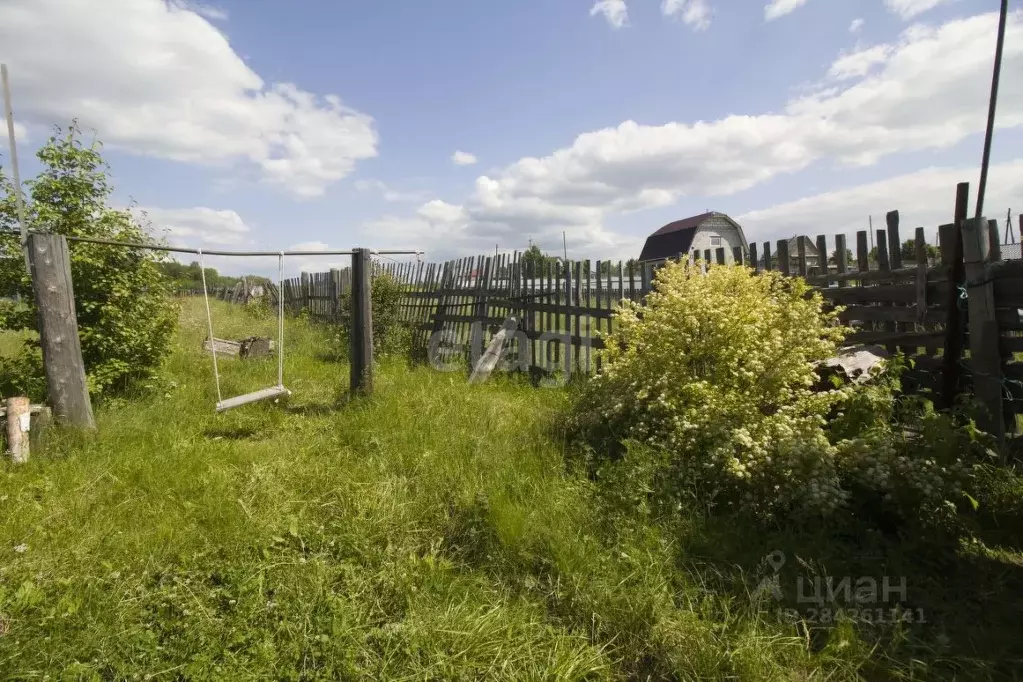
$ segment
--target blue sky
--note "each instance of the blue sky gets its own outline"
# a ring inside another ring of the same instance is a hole
[[[136,200],[175,243],[203,246],[423,248],[432,259],[526,246],[530,239],[558,251],[564,231],[577,257],[635,256],[644,236],[666,222],[711,208],[741,218],[751,241],[865,229],[867,217],[899,207],[908,225],[934,226],[948,218],[956,179],[976,182],[998,2],[973,0],[746,0],[579,0],[497,2],[363,2],[227,0],[202,5],[158,0],[6,0],[0,7],[0,58],[10,65],[25,177],[33,174],[31,155],[51,124],[77,117],[106,143],[120,202]],[[987,214],[1001,218],[1009,206],[1023,207],[1019,127],[1023,122],[1023,17],[1018,0],[1013,7]],[[452,162],[456,150],[476,159],[471,165]],[[318,269],[318,262],[302,261],[294,266]]]

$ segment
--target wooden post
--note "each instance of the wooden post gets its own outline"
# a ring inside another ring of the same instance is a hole
[[[825,276],[829,274],[829,269],[826,239],[826,235],[818,235],[816,239],[816,246],[818,254],[818,274]]]
[[[779,269],[783,276],[790,276],[791,268],[788,244],[788,240],[782,240],[777,241],[777,254]]]
[[[899,227],[900,219],[898,210],[893,210],[886,213],[886,223],[888,239],[888,248],[890,264],[892,269],[900,269],[903,267]]]
[[[865,272],[869,271],[868,233],[865,231],[857,231],[857,267],[859,272]]]
[[[749,244],[750,260],[755,273],[759,274],[761,268],[758,257],[758,251],[756,243],[754,242]]]
[[[301,300],[300,309],[309,309],[311,303],[310,296],[310,277],[308,272],[303,271],[300,276],[301,290]]]
[[[29,397],[19,397],[6,398],[6,424],[8,451],[13,463],[18,464],[27,462],[30,454],[30,443],[29,434],[31,417],[30,412],[31,406]]]
[[[772,271],[772,262],[771,249],[770,242],[764,242],[763,245],[764,255],[763,253],[764,267],[765,271]]]
[[[806,248],[807,238],[803,235],[797,236],[797,253],[798,259],[797,264],[799,276],[804,278],[808,275],[807,268],[807,257]]]
[[[49,400],[53,406],[55,419],[76,427],[95,429],[95,423],[87,387],[78,330],[67,242],[63,235],[34,233],[29,235],[29,248],[32,278]]]
[[[989,262],[995,262],[1002,260],[998,223],[997,220],[992,219],[988,221],[988,229],[990,249]]]
[[[995,312],[994,285],[987,277],[989,254],[988,221],[984,218],[966,219],[962,226],[965,272],[967,278],[969,339],[970,343],[970,368],[976,396],[984,407],[984,412],[977,421],[981,429],[995,436],[1002,442],[1006,433],[1003,416],[1001,358],[999,347],[999,332]]]
[[[369,395],[373,389],[373,336],[371,294],[372,290],[372,266],[370,249],[358,248],[352,256],[351,344],[350,392],[354,395]]]
[[[839,274],[846,274],[848,266],[846,238],[846,234],[837,234],[835,240],[836,272]],[[841,280],[838,286],[843,287],[847,286],[846,280]]]
[[[962,224],[968,213],[969,183],[957,184],[954,214],[954,221],[948,235],[941,244],[943,263],[948,263],[950,267],[949,277],[950,283],[945,330],[946,334],[943,357],[943,406],[950,409],[954,406],[960,376],[959,363],[963,349],[962,316],[958,306],[959,294],[957,287],[965,278],[962,231]],[[950,254],[946,255],[946,244],[949,248]]]

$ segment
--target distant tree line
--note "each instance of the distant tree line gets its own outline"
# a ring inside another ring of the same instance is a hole
[[[198,262],[193,261],[187,265],[176,261],[165,261],[158,264],[160,269],[167,278],[171,286],[178,291],[201,290],[203,286],[203,270],[205,270],[206,285],[209,290],[226,286],[231,287],[242,281],[242,277],[237,277],[220,274],[215,268],[208,267],[203,269]],[[265,278],[249,274],[246,278],[250,284],[256,283],[263,284]]]

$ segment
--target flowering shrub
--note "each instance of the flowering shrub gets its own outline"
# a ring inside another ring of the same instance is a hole
[[[666,485],[696,490],[701,496],[767,516],[778,514],[826,514],[846,505],[853,493],[866,488],[917,506],[926,501],[940,504],[968,472],[954,448],[926,448],[918,458],[901,431],[891,426],[896,406],[897,378],[864,387],[838,384],[822,390],[816,364],[833,356],[849,330],[837,322],[837,311],[825,312],[822,297],[800,279],[769,272],[756,275],[744,267],[711,267],[705,275],[686,263],[671,262],[660,270],[644,306],[624,301],[618,311],[616,330],[605,340],[604,371],[583,388],[569,427],[595,447],[598,464],[625,441],[665,450],[670,462],[661,476]],[[932,413],[928,419],[949,421]]]

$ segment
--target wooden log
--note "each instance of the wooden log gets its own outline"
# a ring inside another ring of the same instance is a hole
[[[502,358],[504,346],[509,336],[517,329],[517,322],[514,316],[509,316],[503,323],[501,328],[494,336],[486,349],[474,367],[469,379],[469,384],[479,384],[487,380]]]
[[[970,364],[975,394],[984,407],[984,413],[977,418],[981,429],[1003,440],[1005,435],[1005,426],[1003,417],[1001,356],[998,344],[998,326],[995,315],[994,285],[986,276],[986,265],[989,259],[988,221],[984,218],[966,219],[962,225],[965,272],[967,278],[969,335],[970,343]]]
[[[94,429],[95,423],[87,386],[78,330],[67,242],[63,235],[34,233],[29,236],[29,252],[39,331],[45,368],[48,393],[57,420],[76,427]]]
[[[5,402],[6,414],[7,451],[13,463],[20,464],[28,461],[30,454],[30,440],[29,436],[31,416],[30,409],[30,398],[22,396],[8,397]]]
[[[357,248],[352,257],[352,299],[351,342],[350,391],[352,395],[367,395],[373,392],[373,339],[371,295],[372,287],[372,270],[371,251],[366,248]]]

